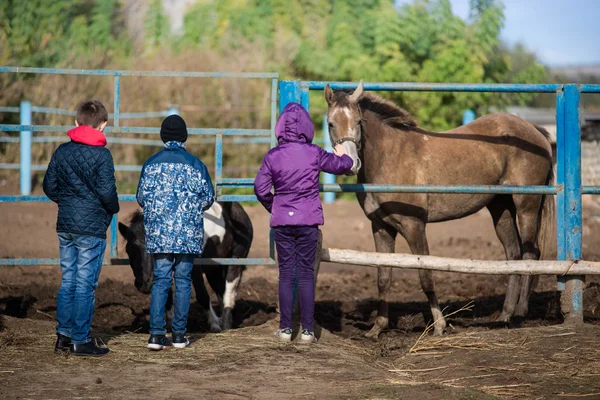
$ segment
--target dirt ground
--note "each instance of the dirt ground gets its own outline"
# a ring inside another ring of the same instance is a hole
[[[436,273],[437,292],[449,322],[448,333],[441,338],[422,334],[431,318],[416,271],[395,272],[391,297],[390,329],[375,343],[362,338],[376,316],[377,270],[365,267],[351,267],[323,264],[317,287],[316,319],[321,328],[319,344],[307,347],[297,344],[282,345],[270,337],[277,327],[277,270],[270,266],[249,267],[244,276],[234,315],[236,329],[220,334],[209,334],[207,322],[198,304],[192,303],[189,326],[193,344],[189,349],[151,353],[146,350],[149,297],[135,291],[132,272],[128,266],[104,266],[97,292],[93,332],[112,349],[111,355],[102,359],[83,359],[53,355],[55,303],[60,277],[57,266],[1,267],[0,272],[0,399],[196,398],[235,399],[241,398],[390,399],[600,398],[600,279],[588,277],[584,294],[585,326],[571,327],[562,326],[555,277],[543,277],[531,299],[530,316],[519,326],[507,326],[494,322],[502,306],[507,277]],[[0,257],[58,257],[58,246],[54,226],[57,208],[51,203],[0,204]],[[428,238],[432,255],[486,259],[503,259],[504,252],[494,233],[489,215],[483,212],[462,220],[428,226]],[[374,251],[369,222],[355,202],[341,201],[325,206],[324,246]],[[584,259],[600,261],[600,209],[589,199],[585,200]],[[251,257],[268,256],[268,214],[258,207],[246,207],[256,230]],[[132,203],[123,203],[119,219],[125,223],[136,207]],[[405,242],[398,239],[397,252],[409,252]],[[125,255],[120,239],[120,255]]]

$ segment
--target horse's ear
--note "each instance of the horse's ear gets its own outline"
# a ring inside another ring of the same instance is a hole
[[[129,241],[133,241],[135,238],[135,236],[131,230],[128,226],[120,222],[119,221],[118,226],[119,231],[124,238]]]
[[[324,92],[325,94],[325,98],[328,105],[331,106],[334,102],[334,93],[329,84],[326,84]]]
[[[354,103],[357,103],[362,97],[364,92],[363,81],[361,80],[357,88],[350,97],[350,101]]]

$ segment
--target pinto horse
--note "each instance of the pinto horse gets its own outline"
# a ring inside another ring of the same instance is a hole
[[[196,294],[197,301],[205,311],[212,333],[233,328],[233,310],[237,293],[245,267],[238,265],[221,266],[203,265],[194,265],[192,272],[192,281]],[[250,218],[239,203],[226,202],[222,203],[215,202],[210,209],[205,212],[204,231],[204,245],[203,258],[247,258],[253,239],[253,228]],[[136,288],[141,292],[147,294],[151,292],[153,278],[154,258],[152,254],[147,254],[145,250],[145,237],[143,217],[143,212],[136,212],[133,216],[129,226],[119,223],[118,227],[121,234],[127,241],[126,249],[134,275]],[[221,318],[218,317],[212,307],[209,295],[204,282],[203,273],[217,296],[221,307]],[[170,318],[173,299],[171,290],[167,302],[167,312]]]
[[[452,185],[547,185],[553,182],[552,150],[547,131],[515,116],[500,113],[483,116],[466,125],[441,133],[430,132],[420,128],[409,113],[391,102],[363,90],[362,80],[355,92],[334,91],[326,84],[325,96],[328,106],[329,130],[332,144],[343,144],[354,161],[353,174],[358,175],[358,182],[368,184]],[[491,214],[496,233],[505,250],[506,258],[510,260],[547,258],[555,248],[552,244],[555,208],[554,199],[544,195],[496,194],[357,193],[358,202],[371,222],[377,252],[393,253],[398,232],[406,239],[413,255],[429,255],[426,233],[426,223],[447,221],[471,215],[486,207]],[[509,280],[500,321],[509,322],[513,316],[522,318],[527,315],[529,295],[535,283],[534,277],[511,275]],[[378,272],[379,309],[375,324],[366,336],[375,339],[388,327],[388,294],[391,286],[392,268],[379,267]],[[434,334],[442,334],[447,324],[438,304],[431,271],[420,270],[419,274],[422,287],[428,299],[434,322]]]

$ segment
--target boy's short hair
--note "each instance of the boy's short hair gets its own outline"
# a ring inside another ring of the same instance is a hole
[[[108,113],[106,109],[103,104],[99,101],[95,100],[86,100],[79,104],[77,108],[76,116],[76,120],[79,125],[85,125],[90,126],[96,129],[103,123],[108,121]]]

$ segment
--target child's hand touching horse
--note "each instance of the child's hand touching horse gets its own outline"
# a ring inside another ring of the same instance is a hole
[[[340,157],[348,154],[346,149],[342,144],[338,144],[334,147],[333,151],[336,156]]]

